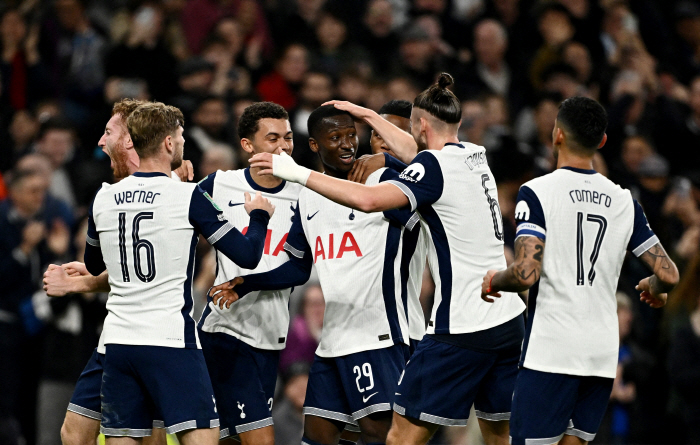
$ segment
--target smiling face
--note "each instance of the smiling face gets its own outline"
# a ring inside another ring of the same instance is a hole
[[[291,156],[293,149],[293,135],[289,120],[283,119],[263,118],[258,121],[258,129],[252,138],[241,138],[241,147],[247,152],[252,154],[263,153],[273,153],[278,154],[282,151]]]
[[[326,171],[333,176],[341,177],[351,170],[354,163],[357,150],[359,146],[359,141],[354,121],[351,116],[342,114],[334,116],[323,118],[319,130],[315,136],[309,139],[310,148],[319,155]]]

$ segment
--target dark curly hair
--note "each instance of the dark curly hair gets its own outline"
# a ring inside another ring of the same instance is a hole
[[[286,110],[281,106],[272,102],[256,102],[245,108],[238,122],[238,134],[240,138],[251,139],[259,129],[259,121],[266,118],[277,119],[284,119],[288,120],[289,116]]]

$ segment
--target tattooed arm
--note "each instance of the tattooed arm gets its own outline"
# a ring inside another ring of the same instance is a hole
[[[501,297],[499,291],[517,292],[521,292],[528,289],[537,282],[540,276],[542,264],[542,259],[544,251],[545,241],[535,236],[521,236],[516,239],[514,248],[515,252],[515,261],[506,269],[501,271],[489,270],[484,277],[482,285],[482,300],[492,303],[494,300],[488,297]]]
[[[645,278],[640,281],[636,288],[640,292],[640,300],[655,308],[659,308],[666,304],[667,298],[667,293],[675,287],[679,280],[679,273],[677,268],[673,261],[669,258],[663,247],[660,243],[657,243],[639,256],[640,260],[654,273],[649,277]]]

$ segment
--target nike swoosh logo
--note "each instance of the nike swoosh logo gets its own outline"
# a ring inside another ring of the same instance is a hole
[[[363,396],[363,403],[365,403],[372,397],[377,394],[379,393],[377,392],[374,393],[366,397]]]
[[[318,212],[318,211],[316,212],[312,215],[308,216],[310,215],[307,215],[307,220],[311,220]]]
[[[231,207],[241,205],[245,204],[243,203],[233,203],[231,200],[228,205]]]

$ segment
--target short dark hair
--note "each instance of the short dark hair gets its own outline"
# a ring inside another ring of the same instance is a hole
[[[608,120],[606,111],[601,104],[594,100],[586,97],[577,96],[567,99],[561,103],[557,117],[557,122],[565,127],[573,141],[581,148],[587,150],[596,150],[603,138],[607,127]]]
[[[336,108],[333,104],[324,105],[315,109],[310,115],[308,119],[307,125],[309,136],[315,138],[319,132],[323,119],[330,117],[341,115],[347,115],[353,117],[349,112]]]
[[[454,83],[452,76],[447,73],[441,73],[436,83],[432,85],[417,96],[414,101],[413,106],[423,109],[436,118],[449,124],[455,124],[460,122],[461,118],[461,105],[459,100],[447,87]]]
[[[405,118],[410,119],[412,109],[412,105],[409,101],[403,100],[392,100],[384,104],[377,113],[381,115],[385,114],[389,115],[393,115]]]
[[[281,106],[272,102],[256,102],[245,108],[238,122],[238,134],[240,138],[251,139],[259,129],[259,121],[266,118],[277,119],[284,119],[288,120],[289,116],[286,110]]]
[[[38,139],[42,139],[48,132],[54,130],[71,132],[75,136],[75,129],[73,125],[65,118],[59,116],[55,116],[48,119],[42,123],[39,130]]]

